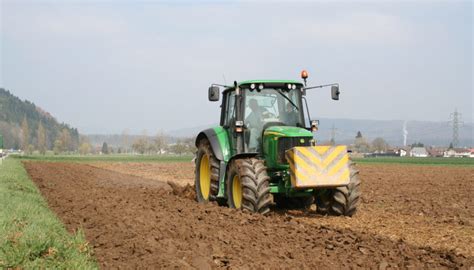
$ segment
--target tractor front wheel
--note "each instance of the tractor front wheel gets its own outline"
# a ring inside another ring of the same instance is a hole
[[[272,201],[270,193],[269,181],[270,179],[268,175],[263,161],[255,158],[246,158],[244,159],[237,159],[231,162],[228,172],[227,185],[228,206],[232,208],[245,209],[257,213],[265,214],[271,211],[269,207]]]
[[[216,198],[218,191],[219,165],[219,161],[216,159],[209,142],[207,139],[203,139],[199,142],[198,149],[196,156],[195,177],[196,200],[199,202],[207,202],[211,200],[216,200]]]
[[[350,181],[348,185],[331,189],[320,190],[316,195],[315,200],[317,207],[317,212],[324,214],[351,216],[356,212],[359,203],[360,193],[360,180],[358,176],[359,172],[356,170],[355,166],[352,162],[350,165]]]

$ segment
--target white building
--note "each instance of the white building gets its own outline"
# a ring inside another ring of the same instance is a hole
[[[450,149],[444,152],[444,157],[472,157],[472,152],[470,149],[460,148],[453,148],[455,149]]]
[[[424,147],[415,147],[411,149],[410,154],[411,157],[427,157],[430,155]]]

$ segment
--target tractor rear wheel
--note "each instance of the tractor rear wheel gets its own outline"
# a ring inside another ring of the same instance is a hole
[[[326,189],[318,192],[315,199],[317,207],[317,212],[324,214],[351,216],[355,213],[358,205],[361,192],[360,191],[360,181],[358,176],[359,172],[355,167],[354,163],[350,163],[350,183],[346,186],[339,187],[332,189]]]
[[[270,193],[269,181],[270,179],[268,175],[263,161],[256,158],[234,159],[229,168],[227,182],[227,186],[228,204],[230,208],[245,209],[257,213],[265,214],[271,211],[269,207],[272,201]]]
[[[196,200],[199,202],[206,202],[215,200],[218,193],[219,179],[219,161],[216,159],[209,142],[207,139],[203,139],[199,142],[195,162],[196,162],[195,171],[195,178]]]

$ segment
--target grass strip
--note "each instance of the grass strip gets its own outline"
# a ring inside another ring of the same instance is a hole
[[[84,234],[80,231],[73,234],[69,234],[62,223],[48,207],[47,203],[35,185],[29,178],[19,159],[7,158],[0,166],[0,269],[16,268],[23,269],[99,269],[92,255],[92,250],[85,239]]]

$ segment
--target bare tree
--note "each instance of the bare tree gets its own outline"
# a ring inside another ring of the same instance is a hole
[[[25,117],[23,119],[21,127],[22,135],[21,146],[22,150],[26,152],[27,154],[29,151],[29,128],[27,120],[25,115]]]
[[[63,152],[64,152],[63,143],[60,139],[56,139],[54,143],[54,145],[53,150],[55,155],[59,154]]]
[[[79,153],[82,155],[86,155],[90,153],[91,149],[91,145],[89,143],[85,142],[81,144],[79,148]]]
[[[62,152],[67,151],[72,151],[73,149],[71,137],[69,130],[65,128],[63,128],[60,135],[60,140],[62,143]]]
[[[167,145],[167,140],[165,134],[161,131],[159,131],[155,137],[153,141],[154,141],[154,145],[155,149],[158,153],[159,154],[161,154],[166,147]]]
[[[40,121],[38,126],[37,135],[37,148],[40,153],[40,154],[45,155],[47,147],[46,142],[47,144],[46,132],[41,121]]]
[[[383,138],[379,137],[376,137],[372,142],[372,149],[377,152],[382,153],[387,151],[389,147],[389,145]]]
[[[122,131],[122,136],[121,140],[122,140],[121,144],[123,151],[123,152],[127,153],[128,152],[127,149],[129,149],[129,131],[130,130],[126,129]]]
[[[139,154],[144,154],[146,152],[147,148],[147,142],[145,138],[138,138],[132,145],[132,149],[136,152],[141,153]]]

